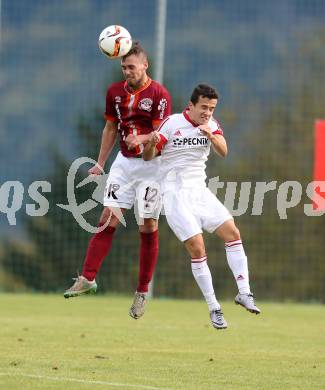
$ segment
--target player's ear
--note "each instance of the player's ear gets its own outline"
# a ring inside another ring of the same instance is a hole
[[[192,102],[190,101],[189,100],[188,107],[190,109],[194,107],[194,106]]]

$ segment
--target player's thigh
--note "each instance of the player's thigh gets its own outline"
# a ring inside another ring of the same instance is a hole
[[[118,225],[121,220],[126,209],[122,208],[106,207],[104,207],[99,220],[99,224],[100,226],[104,225],[108,226],[115,227]]]
[[[137,180],[136,195],[136,217],[138,216],[140,220],[139,225],[142,225],[142,219],[157,219],[158,221],[162,206],[160,183],[160,170],[161,158],[157,157],[149,161],[140,160],[139,166],[136,176]]]
[[[130,163],[129,159],[124,157],[119,154],[111,167],[107,181],[104,196],[104,207],[118,208],[131,209],[134,203],[136,194],[135,185],[136,184],[131,178],[129,173]]]
[[[154,220],[158,221],[162,206],[162,201],[161,194],[160,185],[157,181],[151,180],[142,180],[137,183],[136,188],[135,214],[139,225],[144,225],[145,220]],[[146,224],[150,224],[151,222],[146,221]]]
[[[206,188],[203,194],[204,205],[204,209],[201,213],[201,217],[202,225],[203,229],[210,233],[212,233],[227,221],[234,219],[228,209],[218,200],[214,194],[212,194],[210,190]]]
[[[186,203],[179,194],[171,193],[167,193],[163,195],[163,203],[165,211],[166,218],[168,224],[179,240],[183,242],[196,235],[202,233],[202,230],[198,218],[194,215],[193,210]]]

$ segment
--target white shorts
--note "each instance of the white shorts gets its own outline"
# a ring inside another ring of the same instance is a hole
[[[208,232],[212,233],[225,222],[234,218],[227,209],[205,185],[200,187],[182,188],[176,191],[168,191],[163,194],[163,203],[167,221],[169,225],[179,240],[183,242],[196,235],[202,233],[202,228]]]
[[[125,157],[119,152],[111,167],[107,181],[104,196],[104,206],[129,209],[135,206],[136,218],[151,218],[158,219],[162,206],[159,182],[160,162],[160,156],[150,161],[145,161],[141,158],[130,158]]]

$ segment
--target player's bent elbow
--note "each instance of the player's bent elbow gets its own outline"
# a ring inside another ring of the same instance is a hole
[[[224,158],[227,156],[228,152],[228,150],[226,149],[222,151],[221,152],[221,157]]]
[[[220,157],[225,158],[227,156],[228,152],[227,148],[223,149],[215,149],[215,151]]]
[[[222,158],[223,156],[223,158],[227,156],[228,152],[227,144],[226,143],[220,148],[221,156]]]

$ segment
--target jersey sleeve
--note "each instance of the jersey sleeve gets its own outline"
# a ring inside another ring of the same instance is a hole
[[[218,121],[214,118],[212,118],[212,134],[217,135],[215,134],[224,135],[223,131]]]
[[[106,120],[109,120],[113,122],[117,122],[118,120],[115,108],[114,106],[115,104],[111,89],[110,88],[107,90],[106,99],[106,108],[104,116]]]
[[[152,114],[152,125],[158,125],[167,117],[171,114],[171,98],[168,91],[162,86],[160,86],[155,103],[154,104]]]
[[[168,141],[170,133],[170,131],[169,127],[170,121],[169,117],[162,122],[158,130],[158,131],[160,138],[160,142],[156,145],[156,149],[160,152]]]

